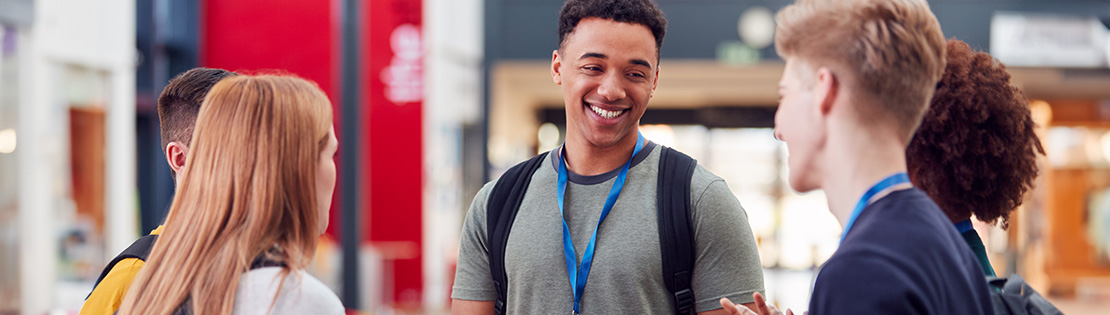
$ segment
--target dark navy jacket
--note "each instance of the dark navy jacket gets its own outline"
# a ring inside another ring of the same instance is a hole
[[[868,206],[861,214],[837,251],[822,267],[816,280],[808,312],[814,315],[837,314],[993,314],[990,294],[978,261],[964,240],[949,220],[929,197],[917,189],[908,189],[893,192]]]

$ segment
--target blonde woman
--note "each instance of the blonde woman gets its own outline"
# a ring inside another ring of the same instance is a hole
[[[326,229],[328,208],[334,190],[336,171],[333,159],[338,143],[332,127],[332,111],[328,98],[314,83],[295,77],[266,75],[254,76],[242,75],[224,79],[215,85],[206,97],[198,118],[182,180],[167,218],[165,231],[156,242],[144,268],[138,274],[119,310],[122,314],[343,314],[343,307],[336,295],[318,280],[303,271],[313,255],[318,237]]]

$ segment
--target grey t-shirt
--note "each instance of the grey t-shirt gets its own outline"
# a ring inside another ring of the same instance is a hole
[[[268,314],[310,314],[343,315],[345,311],[341,302],[335,294],[323,283],[309,274],[302,271],[296,271],[288,275],[282,282],[280,275],[282,267],[265,267],[252,270],[242,275],[240,281],[235,300],[233,314],[239,315]]]
[[[650,142],[633,160],[623,191],[598,232],[594,262],[581,301],[580,309],[582,314],[673,314],[673,298],[663,282],[656,211],[659,150]],[[699,165],[694,172],[691,188],[691,203],[696,246],[696,257],[692,285],[696,299],[696,312],[720,309],[719,298],[726,297],[737,303],[751,303],[753,291],[763,292],[763,276],[755,242],[745,212],[724,181]],[[557,171],[554,156],[550,154],[533,176],[508,238],[505,262],[508,281],[507,312],[511,314],[549,314],[570,313],[574,302],[562,246],[562,222],[556,199]],[[452,299],[486,301],[495,300],[497,295],[489,272],[486,227],[487,200],[494,183],[486,184],[476,196],[465,218],[453,291]],[[570,173],[565,198],[566,218],[579,264],[597,222],[610,188],[620,168],[594,177]]]

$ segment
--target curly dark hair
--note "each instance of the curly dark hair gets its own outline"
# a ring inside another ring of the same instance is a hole
[[[665,35],[667,21],[662,12],[653,0],[567,0],[560,11],[558,28],[559,38],[559,47],[562,48],[568,35],[573,32],[581,19],[593,17],[627,23],[644,25],[650,29],[656,41],[657,53],[662,44]]]
[[[1006,67],[984,52],[974,51],[964,42],[952,38],[947,43],[947,64],[942,79],[938,83],[930,106],[906,151],[909,174],[914,185],[926,192],[953,221],[968,217],[973,214],[981,221],[994,224],[1001,220],[1002,228],[1008,228],[1010,213],[1022,204],[1024,193],[1031,188],[1038,173],[1036,153],[1044,154],[1044,150],[1034,130],[1035,126],[1027,100],[1021,91],[1012,85]]]

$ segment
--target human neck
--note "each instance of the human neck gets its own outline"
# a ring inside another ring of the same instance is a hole
[[[563,152],[568,169],[576,174],[590,176],[603,174],[624,165],[631,159],[639,135],[637,130],[634,130],[611,146],[595,146],[583,137],[572,137],[568,135]]]
[[[841,132],[831,135],[827,143],[828,153],[822,186],[826,193],[830,209],[841,225],[845,226],[855,207],[864,193],[881,180],[895,173],[906,172],[905,153],[906,143],[894,132],[875,126],[868,128],[856,125],[851,127],[841,128]],[[870,200],[876,200],[891,192],[913,187],[909,184],[901,184],[875,196]]]

